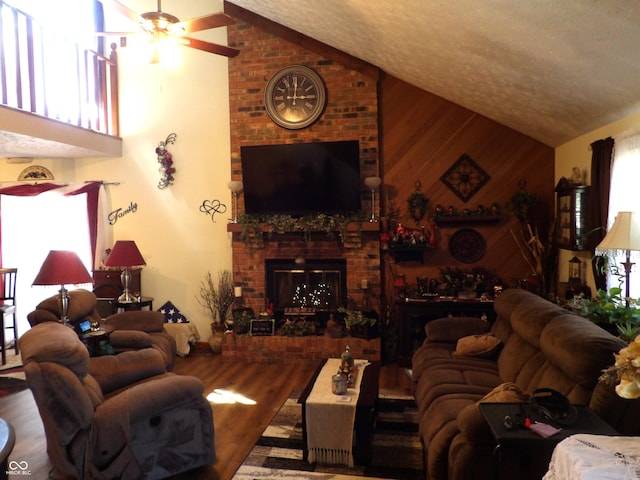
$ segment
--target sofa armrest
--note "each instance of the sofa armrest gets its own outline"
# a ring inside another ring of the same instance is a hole
[[[155,349],[149,348],[144,349],[128,351],[115,355],[109,355],[91,358],[89,364],[89,373],[93,376],[100,386],[104,394],[166,372],[165,363],[164,359],[161,353]]]
[[[189,428],[186,426],[165,424],[170,412],[180,411],[182,416],[187,414],[180,410],[195,406],[198,410],[207,409],[208,419],[202,420],[204,415],[189,419],[196,422],[206,421],[213,426],[211,407],[202,395],[204,387],[201,381],[195,377],[168,374],[161,378],[140,384],[115,395],[96,408],[92,421],[90,449],[89,454],[90,469],[96,474],[96,478],[115,478],[116,475],[123,478],[143,478],[143,468],[130,445],[136,434],[139,438],[138,442],[148,444],[149,436],[158,434],[159,430],[170,428]],[[176,431],[175,435],[184,440],[184,432]],[[140,426],[145,430],[139,432]],[[123,464],[126,468],[123,474]]]
[[[139,310],[131,310],[118,313],[111,315],[104,320],[104,324],[112,327],[116,330],[137,330],[150,333],[155,332],[162,332],[164,329],[165,318],[163,314],[157,311]]]
[[[476,317],[448,317],[430,321],[425,324],[426,340],[428,342],[454,343],[461,338],[466,336],[483,334],[489,332],[491,328],[490,324],[486,321]]]
[[[130,330],[113,330],[109,336],[109,341],[112,346],[117,349],[137,349],[148,348],[152,346],[152,340],[150,334],[144,331]]]

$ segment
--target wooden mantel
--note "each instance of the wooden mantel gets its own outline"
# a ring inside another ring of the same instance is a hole
[[[347,225],[347,231],[353,232],[357,231],[368,232],[380,232],[380,226],[379,222],[365,222],[359,223],[353,222]],[[233,233],[238,233],[242,232],[243,228],[242,224],[238,223],[227,223],[227,231]],[[266,224],[261,227],[262,233],[267,233],[273,230],[270,226]]]

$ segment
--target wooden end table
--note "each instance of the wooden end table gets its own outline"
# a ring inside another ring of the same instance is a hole
[[[360,386],[360,391],[356,408],[354,427],[354,445],[353,449],[354,463],[360,465],[367,465],[371,463],[373,454],[373,432],[378,405],[378,398],[380,366],[380,362],[371,362],[364,370]],[[313,388],[319,374],[327,361],[323,360],[320,364],[298,400],[302,407],[303,459],[307,461],[308,455],[306,424],[306,401]]]
[[[87,332],[81,335],[81,339],[89,349],[91,356],[97,357],[102,355],[100,343],[103,341],[109,341],[109,334],[113,331],[113,327],[109,326],[101,326],[100,329]]]
[[[153,310],[153,297],[141,297],[137,300],[132,302],[121,302],[116,299],[114,306],[116,312],[137,310],[141,310],[146,307],[149,310]]]
[[[505,427],[505,416],[515,417],[523,408],[528,409],[529,404],[509,403],[490,403],[480,402],[479,408],[490,428],[496,443],[493,453],[493,475],[495,479],[499,478],[500,469],[503,451],[507,449],[513,449],[520,452],[534,452],[538,453],[536,466],[541,467],[540,477],[545,473],[554,448],[561,440],[577,433],[588,433],[606,435],[617,435],[617,431],[586,406],[574,406],[578,412],[575,422],[568,426],[552,425],[562,429],[561,431],[545,439],[528,429],[516,426],[510,429]],[[535,414],[529,414],[535,421]]]

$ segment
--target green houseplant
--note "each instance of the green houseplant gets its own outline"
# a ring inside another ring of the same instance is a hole
[[[626,304],[626,299],[622,295],[622,289],[619,287],[611,287],[608,292],[604,290],[598,290],[594,299],[588,300],[583,300],[581,315],[585,317],[626,341],[630,341],[640,334],[640,309],[637,307],[638,301],[634,299],[629,299],[629,305]]]
[[[371,327],[375,326],[377,322],[376,318],[366,316],[361,310],[353,310],[341,307],[337,311],[344,315],[344,320],[347,331],[350,331],[351,336],[359,338],[371,338],[374,333]]]

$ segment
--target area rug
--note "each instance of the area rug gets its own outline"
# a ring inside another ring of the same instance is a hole
[[[381,397],[379,401],[379,413],[374,432],[372,465],[351,468],[339,466],[310,464],[303,459],[301,405],[296,402],[300,392],[294,391],[279,410],[233,478],[235,480],[287,480],[292,479],[327,480],[386,479],[411,480],[424,478],[422,450],[417,431],[417,410],[411,398]]]

